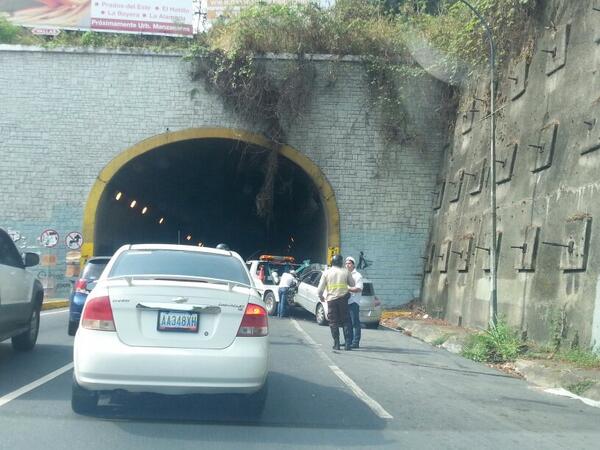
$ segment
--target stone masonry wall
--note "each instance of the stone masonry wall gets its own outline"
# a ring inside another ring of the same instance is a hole
[[[218,96],[205,91],[202,84],[190,81],[188,64],[178,55],[161,55],[99,50],[56,50],[0,45],[0,227],[12,232],[20,248],[41,252],[46,264],[32,269],[45,281],[48,295],[65,296],[72,280],[65,275],[66,248],[64,239],[69,232],[81,230],[84,206],[94,181],[104,166],[127,148],[145,139],[165,132],[197,127],[218,127],[242,129],[256,133],[264,131],[261,123],[246,123],[225,107]],[[334,189],[340,213],[342,253],[357,256],[360,250],[374,263],[364,273],[374,281],[379,296],[386,306],[399,305],[419,296],[422,259],[430,229],[432,194],[441,161],[447,118],[436,112],[446,88],[428,77],[409,81],[403,93],[414,137],[403,145],[384,143],[379,131],[381,119],[378,109],[371,102],[362,65],[354,60],[337,63],[333,72],[331,58],[316,58],[316,75],[307,108],[287,129],[288,144],[307,156],[320,167]],[[53,248],[41,247],[39,237],[46,228],[59,233],[59,243]]]

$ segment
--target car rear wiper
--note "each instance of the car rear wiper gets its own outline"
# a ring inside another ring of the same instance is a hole
[[[161,274],[141,274],[137,275],[121,275],[107,278],[107,280],[115,280],[124,279],[130,287],[133,280],[157,280],[186,281],[201,282],[217,284],[227,284],[230,291],[233,287],[238,286],[251,289],[255,289],[255,287],[248,284],[235,281],[215,278],[187,275]]]

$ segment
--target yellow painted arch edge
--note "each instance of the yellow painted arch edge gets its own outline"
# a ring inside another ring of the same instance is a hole
[[[83,239],[84,243],[81,250],[81,260],[82,264],[94,255],[94,246],[96,215],[99,203],[106,186],[111,179],[123,166],[136,157],[156,148],[173,143],[196,139],[219,138],[240,141],[277,151],[283,156],[295,163],[305,171],[320,192],[326,212],[328,257],[332,249],[340,249],[339,212],[333,189],[319,167],[307,157],[295,149],[287,145],[279,146],[261,135],[242,130],[223,128],[193,128],[173,132],[169,132],[151,137],[132,146],[117,156],[105,166],[98,176],[90,192],[85,207],[83,221]]]

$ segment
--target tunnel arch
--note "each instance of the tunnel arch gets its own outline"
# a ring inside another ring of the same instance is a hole
[[[192,128],[173,132],[168,132],[151,137],[130,147],[111,160],[102,170],[98,176],[90,192],[85,206],[83,224],[83,245],[81,251],[81,261],[85,261],[95,254],[97,237],[100,203],[111,181],[126,166],[134,160],[159,148],[188,141],[216,139],[236,141],[270,150],[276,150],[278,154],[298,167],[308,178],[318,192],[324,213],[326,234],[325,245],[321,252],[323,260],[334,252],[338,250],[340,245],[339,212],[334,192],[332,187],[319,167],[307,157],[292,147],[286,145],[280,146],[260,135],[243,130],[224,128]]]

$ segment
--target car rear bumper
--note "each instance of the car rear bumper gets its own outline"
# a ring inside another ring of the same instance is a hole
[[[75,339],[74,350],[74,372],[78,385],[91,390],[109,390],[122,389],[132,392],[149,392],[163,394],[180,394],[203,393],[217,394],[230,393],[252,393],[258,391],[265,382],[268,371],[268,337],[236,338],[232,345],[224,349],[194,349],[147,347],[134,347],[123,344],[114,332],[94,331],[80,328]]]
[[[71,296],[69,304],[69,320],[79,322],[82,310],[84,305],[87,298],[87,294],[76,293]]]
[[[363,310],[362,306],[359,312],[360,323],[377,323],[381,320],[382,311],[381,307],[377,307],[369,309],[364,309]]]

